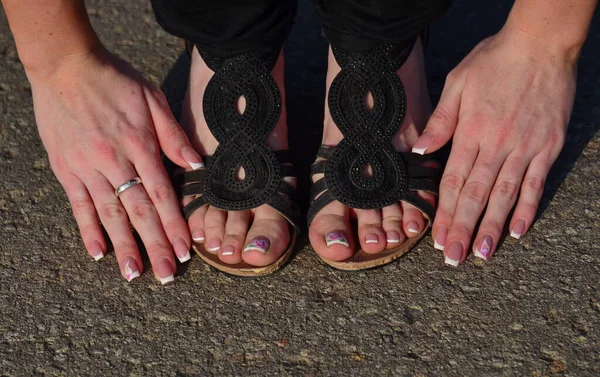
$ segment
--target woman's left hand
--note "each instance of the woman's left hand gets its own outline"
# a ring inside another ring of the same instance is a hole
[[[480,43],[448,76],[438,105],[412,152],[429,154],[439,149],[453,137],[452,149],[441,181],[439,203],[432,231],[436,248],[444,250],[447,264],[455,266],[465,260],[468,248],[472,241],[474,255],[487,259],[494,253],[510,211],[517,202],[509,227],[512,236],[519,239],[532,224],[542,195],[546,178],[563,146],[574,99],[576,83],[576,62],[547,41],[535,38],[518,30],[511,30],[506,28]],[[474,231],[481,215],[484,215],[476,235]]]

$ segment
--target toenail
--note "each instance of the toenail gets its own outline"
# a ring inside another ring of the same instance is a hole
[[[378,236],[375,234],[369,234],[366,236],[365,243],[367,244],[376,243],[374,244],[378,243]]]
[[[486,260],[488,259],[493,245],[493,240],[491,236],[490,235],[486,235],[482,240],[475,250],[474,253],[475,256]]]
[[[520,239],[520,238],[523,234],[525,230],[526,224],[526,222],[524,218],[519,218],[515,223],[514,227],[513,228],[510,233],[510,236],[516,239]]]
[[[192,237],[194,241],[198,243],[203,242],[204,242],[205,239],[203,231],[199,229],[192,231]]]
[[[327,247],[328,247],[334,244],[341,244],[347,247],[349,247],[349,243],[347,239],[347,238],[343,232],[335,231],[336,232],[331,232],[326,235],[325,239]]]
[[[446,240],[448,230],[446,227],[442,227],[438,229],[436,236],[434,240],[434,247],[435,249],[443,251]]]
[[[158,261],[156,266],[155,271],[158,276],[161,283],[163,285],[174,281],[173,266],[169,259],[163,258]]]
[[[412,149],[412,153],[423,155],[433,142],[434,138],[433,134],[427,131],[425,131],[418,139],[416,143],[414,145]]]
[[[400,242],[400,236],[398,232],[396,231],[387,231],[386,234],[387,242],[390,243],[396,243]]]
[[[417,223],[413,221],[412,221],[407,224],[407,231],[411,233],[418,233],[419,231],[419,227]]]
[[[224,246],[222,251],[221,254],[223,256],[229,256],[233,255],[235,250],[233,246],[231,245],[226,245],[228,246]]]
[[[449,246],[445,252],[446,256],[445,257],[445,264],[455,267],[458,265],[462,257],[463,249],[462,243],[459,241],[453,241]]]
[[[129,257],[125,258],[125,262],[123,270],[125,278],[130,282],[134,279],[140,276],[139,270],[137,266],[137,264],[133,258]]]
[[[271,245],[270,240],[265,237],[257,237],[248,243],[243,250],[245,252],[249,251],[254,250],[260,251],[261,253],[266,254],[270,246]]]
[[[182,263],[186,262],[191,259],[190,250],[189,252],[190,249],[186,242],[180,237],[178,237],[173,243],[173,248],[176,255],[180,262]]]
[[[206,245],[206,250],[210,252],[217,252],[220,248],[221,241],[218,239],[213,239],[209,241],[208,241]]]

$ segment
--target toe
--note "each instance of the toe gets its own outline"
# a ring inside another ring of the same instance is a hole
[[[209,206],[205,205],[192,213],[188,220],[188,224],[192,238],[195,243],[203,243],[205,240],[205,216],[208,210]]]
[[[227,215],[227,219],[225,229],[225,233],[223,241],[219,250],[219,256],[220,260],[228,264],[237,264],[242,261],[241,252],[245,241],[250,219],[250,211],[230,211]]]
[[[419,235],[424,229],[426,225],[426,220],[422,212],[414,206],[410,204],[405,202],[401,202],[401,208],[403,212],[403,228],[406,235],[411,238]],[[435,195],[425,192],[417,192],[420,197],[435,206]]]
[[[381,210],[375,209],[371,209],[367,210],[359,210],[357,214],[358,222],[358,230],[359,240],[361,247],[365,252],[373,254],[383,251],[386,246],[386,236],[382,227],[382,217]]]
[[[355,246],[354,237],[351,228],[349,217],[350,213],[348,208],[344,206],[339,202],[335,201],[324,207],[315,217],[310,225],[309,232],[309,236],[310,242],[314,249],[323,259],[334,261],[342,261],[348,259],[354,254]]]
[[[382,211],[382,226],[386,236],[387,248],[393,248],[403,243],[406,238],[403,228],[402,220],[403,216],[402,209],[398,203],[385,207]]]
[[[246,237],[242,253],[242,259],[249,264],[256,266],[266,266],[276,261],[289,246],[290,236],[290,231],[287,220],[273,208],[267,205],[256,208],[253,221]]]
[[[204,218],[205,243],[205,247],[208,252],[216,254],[220,248],[224,237],[227,213],[216,208],[211,205],[208,209]]]

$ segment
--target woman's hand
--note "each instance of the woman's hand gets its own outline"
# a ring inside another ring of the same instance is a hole
[[[512,237],[519,238],[528,230],[535,216],[549,170],[557,158],[563,146],[574,99],[576,82],[576,62],[546,40],[535,38],[519,30],[506,27],[501,32],[481,42],[448,76],[438,106],[412,152],[421,153],[435,152],[453,137],[451,153],[441,181],[439,203],[435,221],[432,230],[436,248],[444,250],[447,264],[455,266],[466,258],[468,248],[472,240],[474,255],[488,259],[495,250],[510,211],[517,202],[509,227]],[[473,231],[483,213],[483,217],[476,237]]]
[[[129,281],[142,273],[143,265],[129,222],[135,227],[145,246],[156,277],[164,284],[172,280],[176,269],[173,253],[182,261],[189,259],[190,236],[176,196],[160,157],[160,148],[176,164],[185,168],[197,168],[202,162],[173,116],[163,94],[123,61],[100,48],[100,52],[77,57],[72,57],[49,77],[29,76],[32,86],[36,121],[53,170],[66,191],[88,253],[97,260],[106,253],[107,244],[98,221],[99,217],[113,244],[122,275]],[[143,183],[132,187],[117,197],[114,189],[136,176],[141,177]]]

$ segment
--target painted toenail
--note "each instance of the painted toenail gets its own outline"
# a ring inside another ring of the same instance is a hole
[[[400,236],[398,232],[394,231],[387,231],[386,234],[387,242],[390,243],[396,243],[400,242]]]
[[[489,257],[493,244],[493,240],[491,236],[487,235],[486,235],[481,242],[476,248],[474,252],[474,255],[479,258],[481,258],[487,260]]]
[[[435,249],[443,251],[446,240],[448,230],[446,227],[442,227],[438,229],[436,236],[434,240],[434,247]]]
[[[130,282],[134,279],[140,276],[140,274],[136,263],[134,259],[129,257],[125,259],[125,264],[123,269],[124,275],[127,281]]]
[[[181,149],[181,154],[182,156],[190,166],[193,170],[197,170],[201,168],[204,168],[204,164],[199,156],[191,147],[187,146]]]
[[[206,245],[206,250],[213,253],[218,251],[220,248],[221,241],[218,239],[211,239],[213,240],[209,240]]]
[[[407,231],[411,233],[418,233],[419,231],[419,227],[417,223],[413,221],[412,221],[407,224]]]
[[[271,245],[270,240],[264,237],[258,237],[249,242],[245,247],[243,251],[245,252],[249,251],[254,250],[260,251],[261,253],[266,254]]]
[[[349,247],[349,243],[344,233],[342,232],[334,231],[336,232],[331,232],[326,235],[325,239],[327,247],[328,247],[334,244],[341,244],[347,247]]]
[[[525,230],[526,224],[526,222],[524,218],[519,218],[515,223],[514,227],[513,228],[510,233],[510,236],[516,239],[520,239],[520,238],[523,234]]]
[[[445,251],[446,256],[445,257],[445,264],[455,267],[457,267],[462,257],[463,249],[462,243],[459,241],[453,241]]]
[[[223,251],[221,253],[222,256],[230,256],[234,254],[234,247],[230,245],[226,245],[228,246],[223,247]]]
[[[365,239],[365,243],[367,244],[376,243],[374,244],[378,243],[378,238],[376,234],[368,234]]]
[[[194,230],[192,234],[192,237],[194,241],[198,243],[203,242],[204,242],[205,238],[202,230]]]
[[[190,251],[189,253],[190,248],[184,240],[180,237],[173,242],[173,248],[176,255],[180,262],[182,263],[186,262],[191,259]]]
[[[412,153],[423,155],[431,145],[432,144],[434,139],[434,135],[431,133],[427,131],[425,131],[418,139],[412,149]]]

